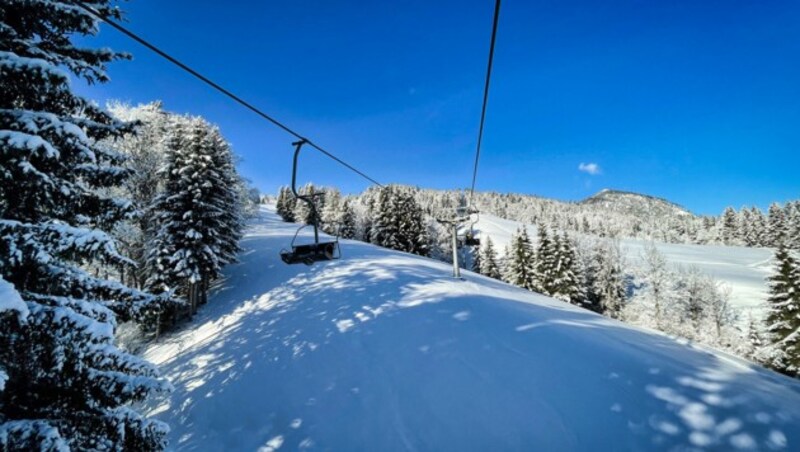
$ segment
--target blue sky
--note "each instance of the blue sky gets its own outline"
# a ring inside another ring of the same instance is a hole
[[[666,197],[698,213],[719,213],[726,205],[760,205],[800,198],[800,3],[787,1],[542,1],[504,0],[477,189],[534,194],[574,201],[607,187]],[[123,3],[128,27],[384,183],[403,183],[435,188],[469,187],[471,174],[494,1],[290,1],[133,0]],[[168,110],[202,115],[219,126],[242,158],[241,172],[268,193],[290,181],[292,138],[112,29],[104,26],[99,36],[89,42],[133,53],[134,61],[112,64],[109,84],[87,87],[75,82],[78,91],[103,103],[111,98],[139,104],[160,98]],[[303,158],[300,178],[357,192],[366,187],[366,182],[311,150]]]

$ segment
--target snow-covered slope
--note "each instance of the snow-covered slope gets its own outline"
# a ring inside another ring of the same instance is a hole
[[[656,221],[673,217],[692,216],[694,215],[684,208],[676,204],[661,198],[635,193],[616,190],[604,189],[592,196],[580,202],[579,204],[599,206],[608,211],[629,215],[633,215],[645,218],[651,221]]]
[[[242,242],[241,263],[228,268],[228,278],[193,322],[147,350],[146,357],[158,364],[177,389],[165,400],[151,407],[151,413],[171,424],[171,447],[182,450],[493,450],[687,450],[695,446],[717,449],[798,449],[800,445],[800,383],[726,356],[683,344],[661,335],[639,330],[568,305],[467,272],[464,282],[450,279],[448,265],[350,240],[343,243],[344,259],[311,267],[283,265],[277,255],[294,234],[294,225],[283,223],[270,211],[263,210]]]
[[[726,246],[673,244],[655,243],[656,247],[673,266],[693,266],[722,282],[731,289],[731,301],[734,306],[746,310],[762,308],[767,296],[766,277],[770,274],[771,250],[763,248],[734,247]],[[474,226],[478,237],[490,236],[498,251],[501,252],[521,223],[496,217],[488,214],[481,214],[478,223]],[[621,239],[620,243],[627,262],[634,264],[641,259],[647,241],[632,239]],[[535,238],[536,226],[527,225],[530,236]]]

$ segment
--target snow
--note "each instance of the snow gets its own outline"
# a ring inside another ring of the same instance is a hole
[[[354,241],[342,241],[342,260],[306,266],[284,266],[277,253],[289,244],[297,226],[281,222],[271,209],[262,209],[243,240],[239,264],[228,266],[227,276],[192,323],[147,349],[144,356],[159,365],[176,390],[148,408],[150,414],[171,424],[170,447],[179,450],[437,450],[684,450],[701,447],[730,450],[798,448],[800,444],[800,383],[735,358],[626,325],[552,299],[464,271],[465,280],[452,280],[447,264]]]
[[[15,131],[8,130],[0,131],[0,141],[5,142],[9,147],[16,148],[23,148],[32,151],[44,150],[43,156],[50,158],[56,158],[59,156],[59,152],[48,142],[39,136],[32,135]]]
[[[0,69],[5,70],[35,70],[50,76],[59,78],[65,83],[69,83],[69,78],[66,72],[55,65],[41,58],[32,58],[20,56],[12,52],[0,51]]]
[[[703,273],[710,275],[730,288],[732,305],[743,310],[755,310],[759,312],[767,298],[766,278],[771,271],[772,250],[764,248],[754,248],[707,245],[669,244],[654,242],[656,248],[674,268],[694,266]],[[498,253],[502,254],[504,248],[511,240],[512,235],[522,223],[504,219],[488,214],[481,214],[474,228],[479,238],[487,236],[491,238]],[[648,241],[633,239],[620,239],[620,245],[627,263],[634,268],[641,259]],[[536,227],[528,224],[528,235],[535,237]]]
[[[27,306],[13,285],[0,277],[0,314],[4,311],[11,310],[17,311],[19,313],[20,317],[24,319],[28,314],[28,310]]]

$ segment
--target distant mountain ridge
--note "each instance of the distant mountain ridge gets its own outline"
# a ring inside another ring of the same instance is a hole
[[[637,193],[625,191],[609,189],[604,189],[599,192],[577,203],[580,205],[595,206],[610,210],[619,213],[629,215],[646,215],[650,218],[656,218],[676,215],[680,217],[696,217],[694,214],[684,207],[663,198]]]
[[[526,224],[542,223],[554,229],[604,237],[635,238],[660,241],[666,243],[719,243],[720,234],[715,218],[696,215],[684,207],[659,197],[611,189],[605,189],[585,199],[573,201],[553,199],[531,194],[488,192],[474,192],[473,206],[479,211],[492,214],[498,217]],[[450,215],[454,207],[466,203],[469,192],[465,190],[441,190],[405,187],[411,191],[428,214],[435,218]],[[375,195],[368,194],[362,200],[367,209]]]

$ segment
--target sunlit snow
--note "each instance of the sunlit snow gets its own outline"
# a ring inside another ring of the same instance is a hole
[[[358,242],[343,241],[341,260],[308,266],[284,266],[277,253],[290,242],[296,226],[281,222],[271,210],[264,209],[242,241],[241,263],[228,267],[227,276],[193,322],[148,349],[145,356],[158,364],[177,389],[164,400],[152,402],[151,414],[171,424],[170,447],[180,450],[502,450],[685,450],[701,447],[723,450],[798,449],[800,442],[800,383],[734,358],[626,325],[552,299],[464,271],[465,281],[452,280],[448,265]]]

